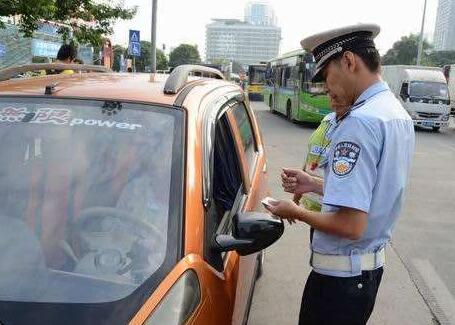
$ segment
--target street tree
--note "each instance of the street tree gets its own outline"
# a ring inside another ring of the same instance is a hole
[[[114,45],[113,48],[113,54],[114,56],[113,65],[112,69],[115,71],[120,71],[121,66],[121,62],[120,62],[122,53],[123,54],[125,58],[127,55],[127,49],[124,47],[120,45]]]
[[[233,61],[232,66],[232,72],[238,74],[245,71],[244,70],[243,65],[239,62],[237,61]]]
[[[201,62],[200,55],[197,46],[193,45],[185,44],[181,44],[170,53],[169,66],[174,68],[180,65],[185,64],[196,64]]]
[[[136,58],[136,68],[138,72],[144,72],[146,67],[151,65],[151,42],[147,41],[141,41],[141,53],[140,57]],[[162,50],[156,48],[156,70],[166,70],[168,67],[168,61],[166,56]]]
[[[455,64],[455,51],[436,51],[429,53],[426,58],[426,65],[436,66],[438,67],[442,67],[445,65]]]
[[[382,58],[382,65],[396,65],[400,64],[407,65],[412,65],[416,64],[418,49],[419,39],[419,35],[413,34],[408,35],[410,36],[404,36],[398,41],[394,43],[392,48],[388,50],[386,54]],[[425,61],[426,52],[432,48],[431,44],[426,40],[424,40],[423,47],[423,61]]]
[[[0,3],[0,17],[9,17],[16,16],[20,17],[18,22],[20,31],[27,37],[31,37],[35,31],[39,28],[39,24],[44,21],[48,21],[60,24],[59,32],[66,41],[72,33],[73,39],[79,43],[96,45],[100,45],[104,36],[109,35],[113,33],[113,23],[119,19],[132,19],[136,12],[137,8],[126,8],[122,5],[114,5],[106,1],[88,0],[2,0]],[[0,22],[0,28],[4,27],[4,23]]]

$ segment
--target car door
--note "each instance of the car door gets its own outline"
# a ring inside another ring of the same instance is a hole
[[[256,169],[260,168],[258,162],[259,152],[255,128],[245,104],[241,101],[234,99],[225,104],[220,110],[222,113],[216,121],[213,155],[213,163],[211,167],[211,198],[205,217],[205,233],[204,258],[210,266],[211,272],[209,271],[211,304],[215,306],[225,305],[226,299],[230,302],[228,310],[218,310],[216,318],[220,324],[241,324],[245,322],[249,309],[255,277],[255,270],[257,262],[257,254],[244,257],[240,257],[236,252],[220,253],[213,249],[213,242],[215,237],[220,234],[230,234],[232,230],[232,218],[237,213],[256,209],[262,193],[256,193],[256,189],[261,187],[255,185],[253,190],[251,179],[256,178]],[[263,185],[260,181],[256,184]]]
[[[229,113],[231,129],[236,139],[236,143],[243,156],[243,165],[245,173],[245,177],[249,185],[244,196],[244,201],[241,212],[263,210],[259,200],[267,195],[266,172],[264,154],[258,131],[258,126],[252,111],[246,102],[235,102],[227,113]],[[238,262],[239,276],[237,286],[232,324],[242,324],[246,322],[248,315],[252,297],[258,262],[258,254],[254,254],[247,256],[239,257]]]

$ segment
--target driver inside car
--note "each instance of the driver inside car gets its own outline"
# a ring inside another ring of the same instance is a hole
[[[141,282],[158,268],[164,259],[167,228],[168,200],[162,186],[165,177],[161,161],[169,160],[169,150],[163,150],[163,141],[157,141],[158,135],[148,136],[134,134],[127,138],[123,133],[109,137],[109,141],[115,145],[99,145],[89,166],[103,166],[89,169],[87,173],[92,184],[86,187],[86,199],[72,227],[72,232],[76,234],[76,243],[71,245],[79,249],[74,272],[85,274],[99,275],[108,278]]]

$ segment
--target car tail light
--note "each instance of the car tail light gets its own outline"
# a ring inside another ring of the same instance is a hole
[[[199,304],[201,299],[200,283],[194,270],[188,270],[182,275],[168,292],[145,323],[147,325],[159,325],[163,324],[170,325],[177,325],[184,324],[194,312]]]

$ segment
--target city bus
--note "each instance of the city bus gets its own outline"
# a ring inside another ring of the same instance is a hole
[[[316,64],[312,55],[302,50],[297,50],[285,54],[268,62],[266,70],[266,85],[264,86],[263,93],[264,102],[269,105],[271,113],[278,112],[286,116],[290,121],[297,122],[305,122],[318,123],[331,111],[328,97],[324,83],[314,83],[310,81],[314,75]]]
[[[250,65],[248,68],[248,89],[247,87],[248,95],[250,100],[256,100],[263,101],[263,88],[265,84],[266,63],[262,63],[260,64]]]

